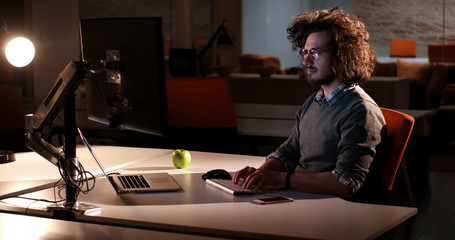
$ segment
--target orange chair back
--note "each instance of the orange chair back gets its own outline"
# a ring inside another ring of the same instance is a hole
[[[383,114],[386,122],[387,130],[387,137],[386,141],[388,144],[388,155],[384,171],[382,175],[380,186],[384,189],[391,190],[393,185],[396,174],[399,167],[407,145],[409,139],[411,134],[414,123],[414,118],[408,115],[391,109],[381,108]]]
[[[201,128],[214,128],[237,127],[234,108],[228,83],[226,78],[216,77],[168,77],[166,80],[168,111],[168,121],[170,126]]]

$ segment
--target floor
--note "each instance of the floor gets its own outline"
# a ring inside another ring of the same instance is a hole
[[[418,214],[411,220],[401,225],[389,234],[385,239],[391,239],[396,240],[400,239],[419,240],[438,240],[455,239],[455,143],[452,142],[447,148],[441,149],[434,149],[430,151],[428,183],[428,187],[415,197],[415,205],[418,209]],[[401,203],[407,204],[403,197]],[[399,203],[399,196],[397,201]]]

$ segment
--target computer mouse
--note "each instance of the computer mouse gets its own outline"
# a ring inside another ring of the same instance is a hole
[[[226,170],[222,169],[215,169],[209,171],[203,175],[202,174],[202,178],[205,182],[206,179],[222,179],[231,180],[232,178],[230,174]]]

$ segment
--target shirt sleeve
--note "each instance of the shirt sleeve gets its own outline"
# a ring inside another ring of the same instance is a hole
[[[339,151],[337,163],[335,168],[332,172],[337,180],[350,187],[352,195],[364,184],[371,164],[376,154],[376,146],[380,143],[382,130],[385,123],[379,108],[375,107],[364,107],[362,106],[353,110],[350,115],[341,126],[342,135],[338,147]]]
[[[285,167],[287,172],[294,172],[296,167],[299,163],[300,156],[300,149],[299,138],[300,134],[299,129],[300,119],[302,108],[297,112],[295,120],[295,124],[292,129],[289,138],[276,149],[275,151],[268,155],[266,159],[272,158],[276,158],[283,163]]]

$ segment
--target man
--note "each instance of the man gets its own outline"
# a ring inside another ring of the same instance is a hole
[[[331,194],[346,198],[350,197],[363,185],[376,152],[376,146],[381,142],[381,131],[386,125],[380,109],[371,97],[358,85],[367,81],[374,69],[375,55],[368,43],[369,36],[362,21],[336,7],[330,10],[321,10],[298,15],[287,29],[289,40],[299,48],[306,70],[307,79],[312,84],[317,84],[321,86],[320,90],[307,99],[296,115],[296,123],[289,138],[274,152],[269,155],[265,163],[257,169],[252,167],[246,167],[235,173],[233,183],[239,183],[243,180],[243,188],[261,188],[267,185],[275,186],[283,185],[291,189],[305,192]]]

